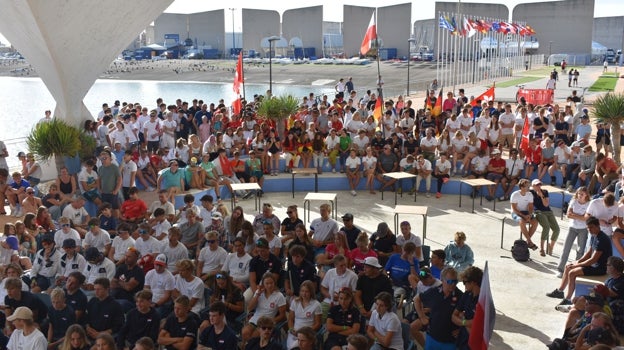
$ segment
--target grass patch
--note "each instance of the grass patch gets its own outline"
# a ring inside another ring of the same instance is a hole
[[[544,77],[534,76],[526,76],[524,77],[518,78],[496,84],[496,87],[504,88],[524,84],[542,79]]]
[[[614,73],[608,73],[600,76],[589,89],[589,91],[594,92],[605,92],[614,90],[617,83],[618,75]]]

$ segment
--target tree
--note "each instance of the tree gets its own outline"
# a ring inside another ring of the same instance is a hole
[[[601,122],[609,123],[611,126],[611,141],[613,149],[613,157],[617,164],[621,165],[620,136],[621,132],[620,123],[624,122],[624,93],[608,93],[597,98],[593,105],[595,118]]]
[[[74,157],[79,154],[82,158],[93,155],[95,148],[95,140],[80,129],[67,123],[59,118],[54,118],[50,121],[37,124],[28,137],[26,141],[29,151],[35,154],[38,159],[45,161],[55,157],[55,162],[58,173],[64,165],[64,157]]]
[[[265,98],[262,102],[257,112],[259,116],[264,116],[276,122],[277,133],[282,141],[284,139],[285,129],[285,122],[289,117],[297,112],[300,103],[298,99],[292,95],[289,94],[276,97]]]

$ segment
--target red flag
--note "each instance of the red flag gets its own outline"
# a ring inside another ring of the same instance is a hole
[[[239,54],[237,63],[236,68],[235,76],[234,80],[233,87],[234,92],[238,95],[240,95],[240,87],[243,83],[243,69],[242,54],[242,50]]]
[[[525,117],[522,133],[522,136],[520,146],[519,148],[526,154],[528,149],[529,149],[529,143],[530,123],[531,125],[530,121],[529,116]]]
[[[373,42],[377,40],[377,36],[375,16],[375,12],[373,12],[370,22],[362,42],[360,50],[361,55],[366,55],[370,51],[373,46]]]
[[[436,100],[434,107],[433,105],[432,113],[431,113],[433,117],[436,117],[442,113],[442,104],[443,94],[442,96],[443,90],[443,86],[440,90],[438,97]]]
[[[374,107],[373,116],[376,122],[379,122],[381,119],[383,112],[382,113],[383,106],[382,99],[377,97],[376,102]]]
[[[488,265],[486,260],[481,284],[478,303],[476,307],[475,315],[472,321],[472,325],[469,338],[469,346],[471,350],[484,350],[488,349],[494,326],[496,314],[490,288]]]
[[[426,92],[425,108],[426,109],[430,109],[432,108],[431,103],[430,97],[429,96],[429,92],[428,88]]]
[[[232,110],[233,114],[240,114],[240,113],[242,109],[242,103],[240,98],[239,96],[232,104]]]
[[[482,94],[477,97],[472,101],[470,103],[473,107],[477,106],[477,101],[480,100],[481,102],[486,101],[491,101],[495,99],[495,86],[492,86],[492,87]]]

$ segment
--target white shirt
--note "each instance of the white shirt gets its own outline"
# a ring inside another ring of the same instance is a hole
[[[533,194],[529,191],[527,191],[525,195],[521,194],[520,190],[513,192],[510,198],[510,203],[512,204],[516,204],[517,210],[522,211],[527,211],[528,209],[529,204],[533,204]]]
[[[180,242],[173,248],[168,242],[162,247],[162,252],[167,258],[168,263],[167,265],[167,269],[172,272],[176,272],[177,270],[176,265],[177,261],[184,259],[188,259],[189,255],[188,250],[185,245]]]
[[[359,157],[353,157],[349,156],[345,161],[345,166],[350,169],[353,170],[357,170],[359,169],[361,165],[361,161]]]
[[[99,229],[99,233],[97,235],[90,231],[86,232],[85,238],[82,245],[85,249],[88,247],[96,247],[100,252],[104,253],[106,245],[110,245],[111,241],[110,234],[106,231],[102,229]]]
[[[113,257],[116,262],[124,258],[125,254],[129,247],[134,247],[136,241],[132,237],[128,237],[125,241],[118,234],[113,240],[111,245],[114,250],[114,255]]]
[[[228,273],[232,278],[236,282],[243,283],[247,285],[249,282],[249,264],[252,258],[249,254],[245,253],[242,257],[239,257],[236,252],[228,254],[223,265],[222,270]]]
[[[16,329],[11,335],[7,345],[7,350],[47,350],[47,340],[43,333],[37,329],[27,336],[24,335],[23,330]]]
[[[148,240],[145,240],[141,237],[135,241],[135,247],[141,254],[141,256],[149,254],[158,253],[162,252],[162,242],[151,236],[149,236]]]
[[[521,172],[524,168],[524,163],[521,159],[517,158],[514,162],[514,160],[510,158],[505,160],[506,164],[507,174],[512,177],[517,177]]]
[[[559,146],[555,147],[554,155],[557,159],[557,163],[562,164],[570,164],[569,157],[571,153],[571,149],[570,148],[566,146],[563,148]]]
[[[149,287],[153,294],[152,298],[152,302],[156,302],[162,298],[165,294],[165,292],[174,290],[175,284],[175,280],[173,274],[169,270],[165,270],[161,273],[158,273],[155,269],[151,269],[145,276],[145,280],[144,285]]]
[[[104,257],[103,261],[98,264],[92,264],[88,262],[86,267],[83,273],[85,276],[85,283],[89,284],[93,284],[97,278],[103,277],[111,280],[115,277],[116,268],[114,263],[106,257]]]
[[[336,233],[338,232],[338,225],[336,221],[329,217],[325,222],[322,218],[316,218],[311,222],[310,226],[310,230],[313,231],[313,239],[320,241],[326,241],[330,238]]]
[[[600,221],[600,227],[603,232],[609,236],[613,234],[612,224],[607,221],[613,220],[613,217],[618,215],[618,206],[614,204],[610,207],[606,207],[603,198],[599,198],[591,200],[587,209],[586,213],[599,219]]]
[[[224,263],[227,256],[227,252],[221,247],[217,247],[217,249],[213,251],[207,246],[200,250],[200,252],[197,258],[199,262],[202,266],[202,273],[207,273],[211,271],[218,270]]]
[[[203,281],[199,277],[194,276],[190,283],[179,275],[175,275],[175,289],[179,291],[181,294],[186,296],[190,299],[196,298],[197,300],[191,311],[198,315],[199,313],[204,307],[205,302],[204,297],[204,285]]]
[[[443,162],[439,159],[438,160],[436,163],[436,167],[440,173],[447,173],[447,170],[450,170],[452,167],[451,163],[447,158],[447,160]]]
[[[131,181],[131,176],[133,172],[136,173],[137,169],[137,164],[133,161],[131,160],[127,162],[123,162],[121,166],[122,180],[122,187],[134,187],[135,185],[135,181]]]
[[[82,241],[79,234],[76,230],[70,228],[68,233],[65,233],[62,229],[57,231],[55,234],[54,239],[56,247],[62,247],[63,241],[66,239],[74,239],[77,247],[82,246],[81,241]]]
[[[586,212],[589,205],[589,202],[582,204],[576,200],[572,199],[569,204],[569,209],[575,214],[583,216]],[[577,229],[587,229],[586,220],[582,219],[583,220],[575,219],[571,219],[571,227]],[[618,212],[618,217],[620,214]]]
[[[338,275],[335,268],[331,268],[325,275],[321,283],[321,286],[327,288],[330,296],[332,296],[339,291],[342,287],[348,287],[352,290],[356,289],[358,277],[353,271],[347,269],[345,273],[341,275]],[[329,298],[325,298],[323,302],[330,303],[333,301]]]
[[[84,207],[76,208],[74,208],[71,204],[69,205],[68,205],[64,208],[62,213],[62,217],[65,217],[71,220],[74,225],[81,225],[85,223],[85,220],[89,214],[88,213]]]
[[[390,344],[388,348],[393,349],[403,349],[403,343],[401,327],[401,323],[398,317],[395,313],[391,312],[387,312],[382,316],[380,317],[377,310],[373,310],[369,322],[369,326],[375,327],[373,328],[383,336],[384,336],[389,332],[393,332],[393,335]]]
[[[271,318],[277,316],[279,307],[286,305],[286,300],[282,293],[276,290],[270,296],[266,297],[266,292],[261,293],[257,300],[257,304],[255,312],[253,316],[249,322],[255,324],[261,316],[267,316]]]
[[[363,157],[362,158],[362,162],[364,170],[374,169],[376,167],[377,159],[376,157],[372,156],[365,156]]]
[[[504,135],[509,135],[513,134],[515,122],[516,119],[513,113],[504,113],[499,115],[499,124],[503,123],[510,124],[512,126],[507,128],[503,127],[501,129],[501,134]]]

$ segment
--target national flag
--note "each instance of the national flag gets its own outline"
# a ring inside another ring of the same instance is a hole
[[[529,141],[530,127],[531,121],[530,123],[530,118],[526,117],[525,116],[521,137],[520,150],[522,150],[522,152],[526,154],[529,148]]]
[[[238,97],[232,104],[232,110],[233,114],[240,114],[240,113],[242,109],[242,103],[240,97]]]
[[[478,26],[477,28],[480,32],[485,34],[486,32],[490,30],[491,26],[487,21],[483,20],[477,20]]]
[[[238,95],[240,95],[240,86],[244,83],[243,72],[243,70],[242,51],[241,51],[238,56],[238,60],[236,66],[233,88],[234,92]]]
[[[431,113],[433,117],[436,117],[442,113],[442,104],[443,94],[442,96],[443,91],[443,87],[441,87],[440,90],[438,97],[436,100],[434,107],[433,105],[432,113]]]
[[[536,33],[536,32],[531,26],[527,25],[525,27],[528,31],[528,35],[535,35]]]
[[[431,101],[429,95],[430,93],[428,88],[427,87],[426,96],[425,104],[424,108],[427,109],[432,109]]]
[[[381,98],[377,98],[375,104],[373,112],[373,116],[376,122],[379,122],[381,119],[383,113],[382,108],[383,110],[383,103]]]
[[[495,98],[495,86],[493,86],[490,88],[485,92],[478,96],[473,100],[469,103],[474,107],[477,106],[477,101],[482,101],[480,102],[487,101],[493,101]]]
[[[471,37],[476,34],[476,30],[472,22],[468,19],[464,17],[463,30],[464,31],[463,35],[467,37]]]
[[[372,48],[377,46],[375,42],[377,39],[376,23],[375,16],[375,12],[373,12],[369,25],[367,29],[361,45],[360,52],[363,56],[367,55]]]
[[[451,18],[451,24],[453,28],[452,35],[461,35],[461,33],[457,24],[454,16],[452,17]]]
[[[455,29],[449,22],[446,18],[441,15],[440,14],[439,21],[439,27],[450,31],[453,32]]]
[[[494,328],[496,313],[490,288],[488,263],[486,260],[479,293],[478,302],[473,320],[468,343],[471,350],[487,350]]]

